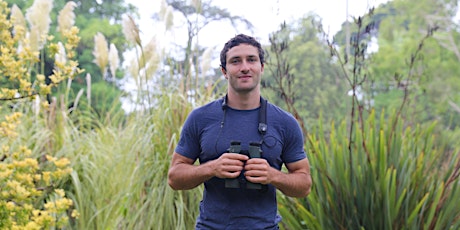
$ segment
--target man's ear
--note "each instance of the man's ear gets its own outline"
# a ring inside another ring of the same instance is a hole
[[[226,78],[226,69],[223,67],[221,67],[221,71],[225,76]]]
[[[261,66],[261,72],[265,71],[264,70],[264,63],[262,63]]]

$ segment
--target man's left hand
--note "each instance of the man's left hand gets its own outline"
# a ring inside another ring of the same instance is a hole
[[[274,169],[269,164],[266,159],[260,158],[252,158],[247,161],[245,167],[244,166],[245,172],[245,176],[247,180],[254,183],[267,184],[271,183],[270,171]]]

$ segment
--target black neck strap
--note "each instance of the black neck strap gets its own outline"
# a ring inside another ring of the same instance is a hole
[[[262,97],[260,102],[261,104],[259,112],[259,121],[258,130],[260,134],[265,135],[267,130],[267,100]]]
[[[267,104],[268,104],[267,100],[262,97],[260,97],[260,106],[258,118],[259,122],[258,126],[258,130],[261,135],[265,135],[267,131]],[[228,98],[227,94],[223,97],[222,108],[223,109],[225,113],[225,111],[228,106],[227,104]]]

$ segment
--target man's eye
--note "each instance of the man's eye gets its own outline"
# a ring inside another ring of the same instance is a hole
[[[236,59],[235,59],[230,62],[232,63],[237,63],[241,61],[237,59]]]
[[[251,58],[247,61],[251,62],[255,62],[258,61],[254,58]]]

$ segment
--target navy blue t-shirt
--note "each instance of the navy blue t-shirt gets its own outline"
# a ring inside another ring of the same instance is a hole
[[[303,147],[304,139],[298,123],[292,115],[272,104],[267,103],[267,133],[263,136],[258,131],[258,116],[260,108],[249,110],[237,110],[227,107],[224,114],[222,107],[222,99],[218,99],[194,110],[190,113],[183,127],[178,145],[174,151],[193,160],[199,159],[200,164],[215,159],[228,150],[232,141],[240,141],[243,150],[247,150],[250,142],[260,142],[263,137],[262,151],[262,158],[266,159],[272,167],[280,170],[283,163],[290,163],[307,158]],[[281,219],[277,211],[276,190],[274,186],[270,185],[266,186],[262,189],[247,189],[243,184],[238,188],[226,188],[224,179],[214,177],[204,183],[203,199],[200,203],[200,213],[197,219],[196,229],[276,229]]]

